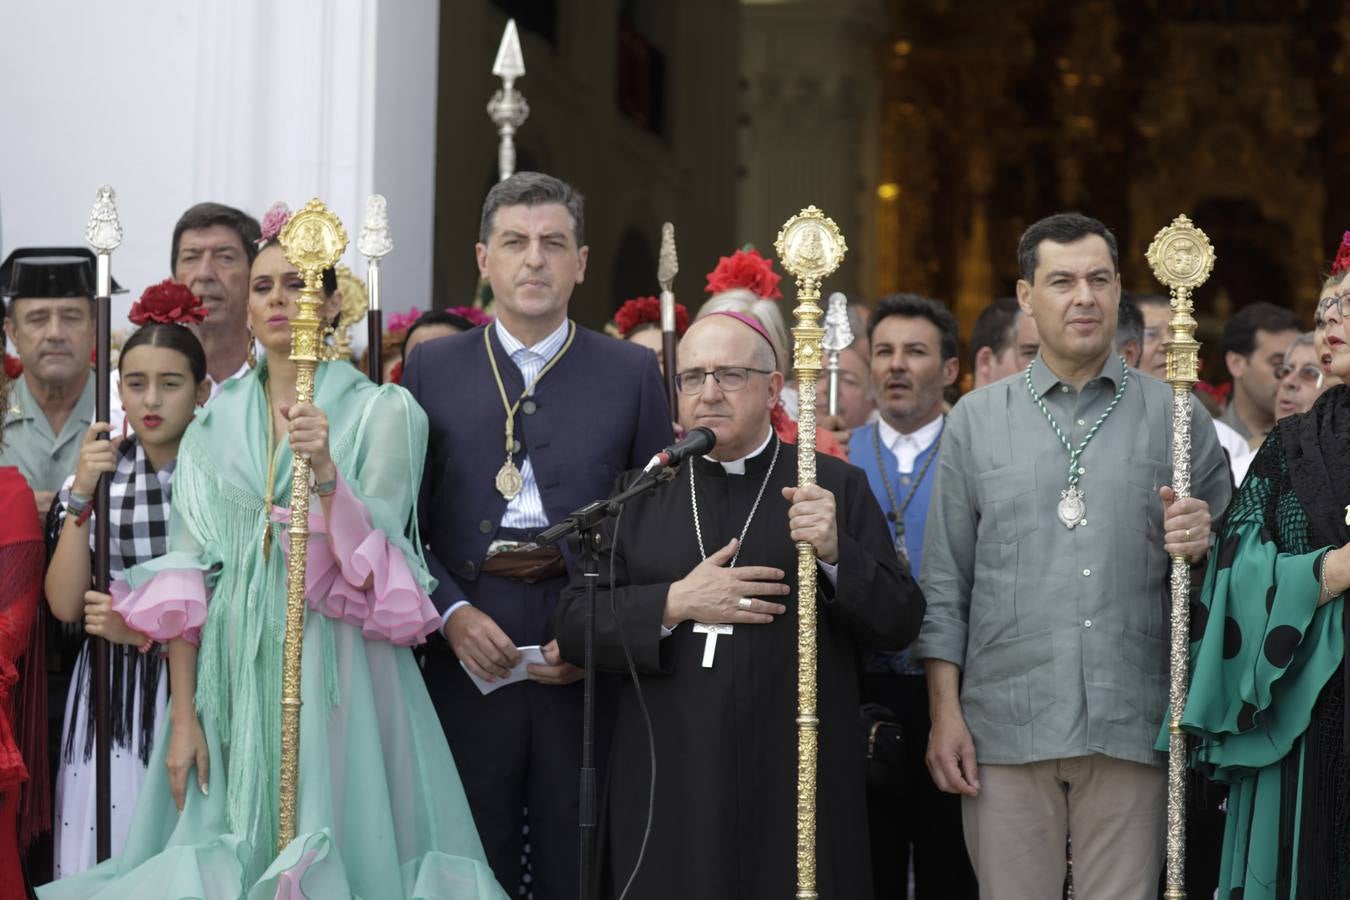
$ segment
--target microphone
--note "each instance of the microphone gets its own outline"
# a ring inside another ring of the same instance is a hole
[[[668,466],[676,467],[686,458],[696,455],[705,455],[716,446],[716,435],[707,427],[697,427],[692,429],[680,440],[656,454],[643,470],[644,474],[656,468]]]

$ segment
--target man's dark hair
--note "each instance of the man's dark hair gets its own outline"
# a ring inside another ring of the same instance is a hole
[[[483,205],[480,226],[479,242],[486,244],[491,234],[497,209],[504,206],[524,205],[530,207],[551,204],[564,205],[573,222],[575,239],[578,248],[584,246],[584,199],[581,193],[565,182],[547,174],[526,171],[517,173],[495,185],[488,193]]]
[[[1016,329],[1021,310],[1015,297],[1001,297],[996,299],[979,314],[972,330],[969,350],[971,366],[973,371],[976,358],[982,348],[989,347],[995,356],[1002,354],[1014,342]]]
[[[875,330],[882,320],[893,316],[928,319],[938,330],[940,337],[940,354],[943,361],[958,356],[959,326],[950,309],[940,301],[914,294],[900,293],[883,297],[872,312],[867,325],[867,335],[870,344]]]
[[[1264,301],[1250,304],[1239,309],[1225,324],[1220,343],[1223,353],[1233,352],[1243,356],[1249,356],[1255,351],[1257,330],[1273,333],[1304,330],[1299,316],[1292,310]]]
[[[238,234],[250,266],[258,251],[256,243],[261,238],[261,229],[257,220],[238,209],[220,203],[204,202],[190,207],[176,223],[172,235],[170,271],[175,271],[181,238],[185,231],[203,229],[219,225],[227,226]]]
[[[1142,352],[1143,342],[1144,320],[1137,301],[1133,296],[1123,292],[1118,307],[1118,319],[1114,342],[1114,346],[1118,350],[1131,340],[1138,343]]]
[[[1102,237],[1108,246],[1113,268],[1118,274],[1119,270],[1119,258],[1117,241],[1111,231],[1100,221],[1076,212],[1066,212],[1055,214],[1042,219],[1030,226],[1022,235],[1018,247],[1018,261],[1020,278],[1032,285],[1039,260],[1039,245],[1046,240],[1059,244],[1069,244],[1088,236],[1095,235]]]

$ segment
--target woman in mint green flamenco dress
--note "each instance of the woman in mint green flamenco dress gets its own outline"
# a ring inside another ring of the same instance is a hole
[[[1220,528],[1200,604],[1192,608],[1192,684],[1181,725],[1195,737],[1193,763],[1205,774],[1230,786],[1218,894],[1222,900],[1341,900],[1350,896],[1350,766],[1347,762],[1347,697],[1345,591],[1350,585],[1350,527],[1346,527],[1350,498],[1350,388],[1340,384],[1319,398],[1308,413],[1282,420],[1261,447]],[[1331,369],[1343,379],[1350,375],[1350,351],[1344,321],[1350,298],[1331,296],[1318,313],[1333,339]]]
[[[454,762],[411,652],[440,622],[427,594],[432,586],[411,529],[428,431],[424,414],[401,387],[374,385],[347,362],[320,363],[314,405],[296,406],[288,341],[301,281],[277,244],[267,243],[252,265],[248,317],[267,356],[251,375],[231,384],[201,413],[183,437],[175,479],[168,555],[130,571],[114,588],[114,607],[134,629],[169,644],[171,714],[159,737],[122,854],[85,873],[39,888],[40,898],[317,898],[506,900],[485,859]],[[308,452],[315,474],[308,551],[296,837],[277,853],[280,751],[280,710],[289,509],[292,452]],[[328,272],[328,316],[336,311],[335,286]]]

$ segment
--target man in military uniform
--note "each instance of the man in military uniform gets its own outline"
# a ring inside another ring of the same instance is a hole
[[[4,444],[0,451],[0,465],[17,466],[36,494],[38,514],[45,515],[55,493],[75,468],[83,438],[93,421],[95,381],[90,363],[95,341],[94,290],[94,254],[85,248],[23,248],[15,250],[0,268],[0,294],[9,299],[4,324],[5,334],[16,349],[24,372],[10,383],[4,422]]]

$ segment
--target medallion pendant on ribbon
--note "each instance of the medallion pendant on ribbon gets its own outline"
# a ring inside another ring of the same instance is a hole
[[[514,434],[514,418],[524,399],[531,395],[540,381],[563,357],[571,346],[576,332],[576,324],[569,322],[568,335],[561,349],[539,372],[531,381],[513,405],[508,400],[504,384],[491,346],[489,333],[494,326],[490,325],[484,329],[484,344],[505,413],[505,461],[495,475],[495,489],[510,503],[523,489],[523,475],[514,462],[514,454],[517,450]]]
[[[1025,382],[1029,395],[1040,410],[1069,455],[1068,484],[1061,492],[1057,508],[1057,517],[1068,529],[1087,524],[1086,496],[1078,482],[1085,471],[1079,464],[1082,456],[1089,443],[1118,404],[1129,382],[1129,369],[1120,357],[1121,374],[1115,394],[1106,408],[1089,430],[1077,447],[1073,447],[1068,438],[1033,385],[1032,376],[1033,361],[1025,371]]]

